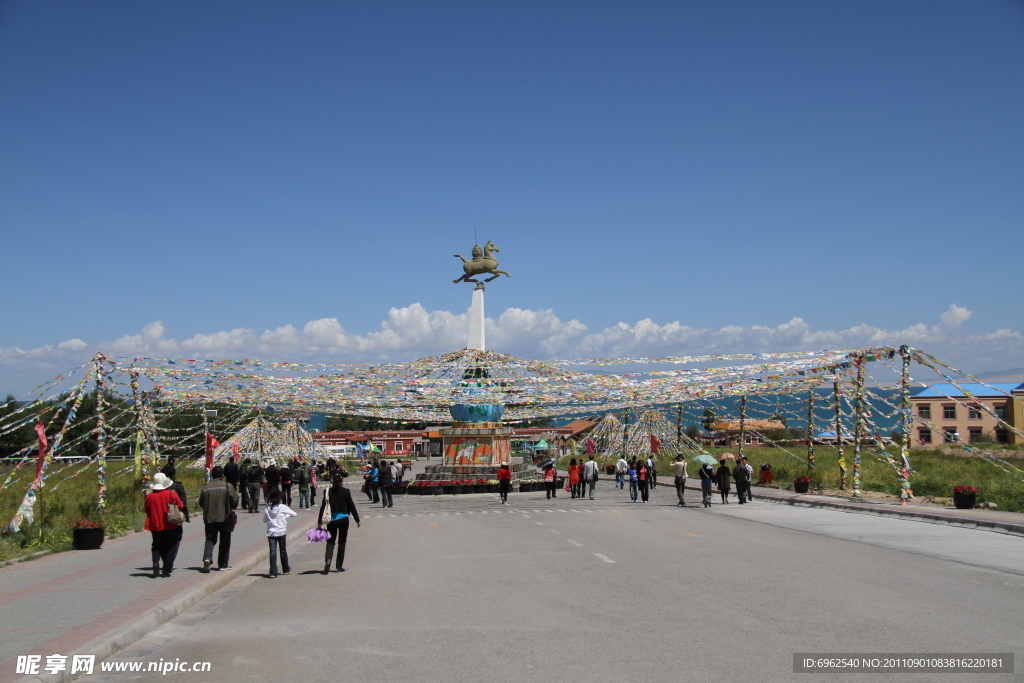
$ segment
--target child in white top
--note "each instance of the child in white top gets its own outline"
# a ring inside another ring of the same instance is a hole
[[[269,555],[270,569],[269,578],[274,578],[278,575],[277,566],[277,560],[278,548],[280,551],[282,572],[285,576],[290,573],[290,568],[286,548],[287,526],[288,517],[297,516],[297,513],[281,503],[282,495],[280,491],[274,489],[269,496],[268,505],[264,508],[263,519],[267,526],[267,535],[269,546]]]

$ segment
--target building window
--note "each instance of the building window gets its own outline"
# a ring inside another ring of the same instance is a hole
[[[919,428],[918,433],[919,442],[922,444],[928,444],[932,443],[931,430],[927,428]]]
[[[745,435],[745,441],[744,439],[745,444],[752,444],[753,440],[751,435]]]
[[[927,419],[931,418],[931,408],[930,404],[924,403],[926,404],[918,404],[918,413],[919,417]]]
[[[943,419],[956,419],[956,404],[943,404],[942,408],[943,410]]]
[[[959,437],[956,427],[946,427],[943,429],[944,443],[954,443],[959,442]]]
[[[996,442],[1000,444],[1006,444],[1010,443],[1009,436],[1009,431],[1005,429],[998,428],[995,430]]]
[[[974,405],[968,406],[968,419],[976,420],[980,420],[982,418],[982,414],[980,406]]]
[[[1007,408],[1007,404],[1002,403],[1000,404],[996,404],[993,406],[996,417],[1006,421],[1008,413]]]
[[[969,439],[970,443],[977,443],[981,441],[982,437],[982,427],[969,427]]]

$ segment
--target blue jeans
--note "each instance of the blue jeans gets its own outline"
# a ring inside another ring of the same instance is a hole
[[[282,571],[286,573],[290,572],[290,568],[288,558],[286,546],[286,535],[268,537],[269,549],[270,576],[278,576],[277,556],[278,554],[278,548],[280,548],[281,563]]]
[[[309,499],[309,493],[308,489],[306,490],[299,490],[299,508],[309,508],[310,504]]]
[[[624,488],[624,473],[616,472],[615,479],[616,487],[620,488]]]
[[[629,481],[629,488],[631,500],[636,501],[638,496],[638,489],[637,482],[633,481]]]

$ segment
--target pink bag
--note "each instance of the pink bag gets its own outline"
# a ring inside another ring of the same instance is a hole
[[[314,528],[307,531],[308,543],[317,542],[322,542],[327,541],[330,537],[330,533],[324,529]]]

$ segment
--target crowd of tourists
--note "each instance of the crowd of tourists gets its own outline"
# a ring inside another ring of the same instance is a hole
[[[361,526],[356,507],[342,481],[349,475],[332,457],[324,461],[302,462],[296,459],[280,466],[273,459],[257,460],[246,458],[239,464],[232,455],[224,466],[215,466],[210,470],[208,481],[199,494],[197,504],[203,514],[205,541],[200,572],[230,570],[231,536],[237,521],[236,510],[240,507],[248,513],[259,513],[261,498],[264,504],[262,520],[265,525],[269,548],[269,578],[278,577],[278,558],[282,575],[291,573],[286,544],[288,519],[298,515],[291,507],[295,502],[300,510],[315,507],[318,483],[326,478],[332,484],[323,493],[318,516],[318,528],[326,528],[330,535],[327,545],[324,573],[328,572],[336,550],[336,569],[342,572],[350,516]],[[152,539],[152,577],[167,577],[171,575],[183,534],[182,524],[191,522],[186,491],[177,477],[175,458],[171,457],[153,478],[145,504],[145,529],[150,531]],[[385,507],[393,506],[390,489],[391,481],[401,481],[404,471],[400,463],[375,462],[367,465],[375,483],[372,493],[383,492]]]

